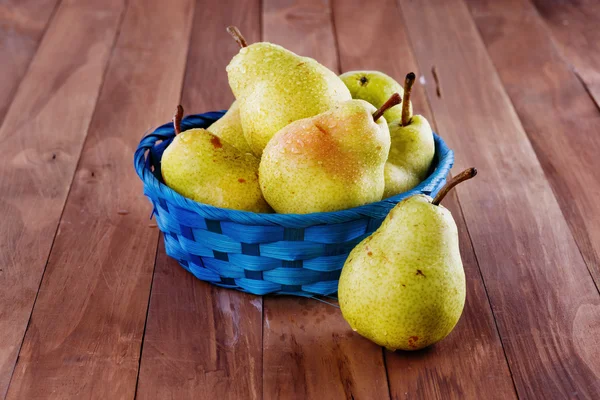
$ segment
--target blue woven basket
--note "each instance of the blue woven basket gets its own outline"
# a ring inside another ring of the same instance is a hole
[[[301,215],[295,214],[263,214],[220,208],[195,202],[178,194],[163,183],[160,170],[160,158],[174,136],[173,124],[167,123],[142,139],[135,153],[135,168],[144,184],[144,192],[154,206],[153,214],[164,236],[166,252],[199,279],[221,286],[260,295],[272,293],[308,296],[334,294],[337,290],[338,279],[346,258],[355,245],[379,227],[390,210],[402,199],[418,192],[434,196],[443,185],[454,160],[453,153],[439,136],[435,135],[436,153],[433,173],[414,189],[382,201],[342,211]],[[223,111],[187,116],[182,122],[182,130],[207,127],[223,115]]]

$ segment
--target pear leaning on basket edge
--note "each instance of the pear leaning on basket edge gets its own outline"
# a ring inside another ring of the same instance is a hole
[[[394,94],[384,106],[378,110],[368,102],[361,100],[349,100],[319,115],[294,122],[281,130],[271,139],[264,151],[259,168],[260,185],[267,202],[279,213],[296,213],[301,214],[342,210],[382,200],[384,185],[384,173],[383,168],[389,151],[390,141],[389,131],[385,120],[382,116],[385,110],[401,101],[400,95]]]
[[[464,171],[449,181],[433,200],[427,195],[416,195],[403,200],[393,208],[379,229],[355,247],[345,263],[340,277],[338,291],[339,303],[343,316],[353,329],[363,336],[388,349],[417,350],[428,346],[441,340],[449,334],[458,322],[464,306],[466,289],[464,273],[459,248],[457,227],[450,211],[438,204],[453,186],[476,175],[476,170],[472,168]]]
[[[273,212],[262,196],[258,180],[258,172],[259,160],[250,154],[244,153],[204,129],[192,129],[181,132],[182,107],[178,106],[176,114],[173,119],[176,136],[164,152],[161,161],[161,172],[165,183],[172,189],[186,197],[199,202],[219,207],[263,213]]]
[[[267,42],[259,42],[248,45],[236,27],[228,27],[228,31],[241,47],[239,53],[233,57],[226,69],[230,85],[239,105],[241,122],[246,140],[255,155],[260,156],[264,148],[275,133],[289,124],[297,120],[314,116],[330,109],[339,103],[351,99],[348,89],[336,74],[313,59],[299,56],[283,47]]]
[[[401,116],[399,119],[388,121],[391,139],[390,151],[386,165],[386,185],[383,199],[409,190],[416,186],[427,177],[435,155],[435,143],[431,127],[426,118],[420,115],[412,115],[412,111],[408,106],[412,92],[412,88],[416,78],[412,72],[405,77],[404,97]]]

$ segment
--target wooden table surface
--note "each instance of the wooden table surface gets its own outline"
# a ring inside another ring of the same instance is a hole
[[[9,399],[91,398],[224,399],[406,399],[410,398],[505,399],[600,399],[600,2],[593,0],[305,0],[1,0],[0,13],[0,396]],[[238,49],[224,28],[236,24],[250,41],[269,40],[317,60],[334,70],[379,69],[400,80],[410,70],[422,77],[413,96],[416,111],[427,116],[456,153],[455,171],[475,165],[480,174],[444,201],[457,220],[468,288],[465,312],[451,336],[429,349],[413,353],[385,351],[351,331],[337,308],[316,301],[289,297],[258,297],[211,286],[194,278],[167,256],[132,164],[133,152],[145,131],[169,120],[179,101],[192,113],[227,108],[233,99],[224,68]]]

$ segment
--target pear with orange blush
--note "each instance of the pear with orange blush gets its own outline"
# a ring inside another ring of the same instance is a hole
[[[341,103],[328,111],[313,117],[295,121],[277,132],[267,145],[263,153],[259,169],[259,181],[264,197],[276,212],[301,214],[342,210],[382,200],[385,183],[384,178],[384,166],[390,149],[390,135],[387,123],[382,116],[385,111],[402,100],[396,92],[379,110],[365,100],[351,100]]]

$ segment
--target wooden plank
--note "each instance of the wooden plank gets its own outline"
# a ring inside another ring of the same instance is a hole
[[[162,244],[160,245],[150,303],[138,384],[138,398],[209,399],[262,399],[262,298],[231,290],[219,288],[200,281],[185,271],[173,260],[167,257]],[[260,1],[226,2],[221,1],[201,2],[196,6],[182,102],[191,113],[227,108],[233,99],[228,84],[225,68],[232,56],[238,52],[238,46],[225,31],[226,26],[236,24],[251,43],[260,39]]]
[[[506,0],[499,2],[468,0],[469,6],[491,57],[529,137],[557,197],[596,285],[600,288],[600,225],[600,205],[595,199],[594,193],[600,194],[600,182],[595,172],[600,170],[600,139],[597,134],[600,123],[600,112],[582,84],[556,50],[541,19],[530,2],[525,0]],[[536,51],[530,52],[534,46]]]
[[[480,172],[475,183],[458,186],[457,191],[519,396],[527,398],[567,398],[574,397],[597,398],[600,394],[600,359],[597,352],[600,329],[600,298],[571,233],[523,128],[496,73],[465,4],[458,0],[414,3],[401,0],[403,20],[411,37],[417,62],[428,71],[435,65],[443,97],[436,96],[435,86],[426,87],[438,127],[457,154],[457,169],[475,165]]]
[[[267,297],[264,301],[264,385],[265,399],[361,399],[365,398],[382,399],[389,398],[384,361],[380,347],[354,333],[342,317],[339,308],[310,299],[300,299],[292,297]]]
[[[260,297],[227,290],[200,281],[180,267],[176,261],[166,256],[162,242],[159,248],[144,342],[137,395],[139,399],[258,399],[262,398],[262,301]]]
[[[225,69],[234,55],[238,53],[239,47],[226,31],[227,26],[234,25],[239,28],[249,43],[259,41],[261,37],[260,12],[260,0],[237,1],[233,0],[208,0],[202,2],[203,6],[196,9],[194,29],[192,33],[192,43],[196,43],[190,48],[187,65],[184,89],[182,95],[182,104],[192,113],[200,113],[215,110],[228,109],[234,98],[229,85]],[[219,12],[214,13],[214,7],[218,8]],[[211,21],[208,25],[202,21]]]
[[[132,155],[143,132],[167,119],[179,98],[191,25],[192,3],[187,0],[171,1],[169,7],[162,7],[162,1],[136,0],[129,3],[85,144],[27,332],[8,393],[8,399],[39,398],[130,398],[134,396],[142,338],[158,236],[157,230],[148,226],[149,204],[142,194],[141,185],[132,167]],[[93,26],[94,17],[80,22],[93,37],[105,32]],[[77,37],[72,33],[75,20],[59,21],[68,32],[67,37]],[[97,18],[107,18],[106,3],[102,2],[102,10],[90,14]],[[97,46],[90,46],[89,53],[82,51],[82,57],[92,57]],[[84,79],[75,79],[77,85],[86,84]]]
[[[545,0],[532,0],[551,32],[555,42],[563,55],[586,86],[590,94],[594,99],[596,103],[600,108],[600,32],[597,25],[600,20],[600,3],[595,0],[573,1]]]
[[[332,21],[331,5],[329,0],[308,0],[304,1],[298,0],[263,0],[263,39],[283,46],[300,55],[314,58],[322,64],[335,71],[339,68],[337,54],[337,48]]]
[[[381,349],[353,332],[344,320],[338,308],[312,300],[294,298],[266,297],[264,301],[264,372],[263,381],[265,398],[370,398],[383,399],[389,397]],[[301,55],[312,57],[335,71],[339,71],[330,5],[327,1],[305,1],[301,2],[266,0],[263,5],[264,39],[281,45]]]
[[[0,133],[3,155],[0,159],[0,213],[2,220],[0,227],[0,331],[0,397],[4,397],[10,380],[56,231],[94,108],[124,6],[121,1],[106,2],[101,12],[96,3],[87,1],[77,5],[63,4],[57,11],[5,118]],[[2,9],[6,12],[14,11],[14,16],[25,30],[31,24],[29,41],[23,38],[23,45],[33,52],[33,43],[36,33],[50,4],[46,2],[39,3],[40,14],[30,20],[20,13],[37,7],[28,2],[14,8]],[[3,74],[0,95],[3,100],[11,84],[4,81],[19,80],[15,74],[11,75],[10,68],[25,68],[26,53],[15,49],[2,54],[0,74]],[[2,46],[12,46],[22,42],[10,35]],[[14,63],[4,63],[12,54]]]
[[[336,36],[338,41],[340,62],[342,72],[354,70],[379,70],[389,75],[402,84],[407,73],[413,71],[417,75],[417,80],[414,86],[411,98],[413,104],[414,112],[425,116],[433,126],[434,122],[423,84],[418,79],[424,75],[415,62],[410,43],[403,27],[398,25],[398,20],[400,16],[396,3],[392,0],[376,0],[369,4],[369,11],[365,13],[365,3],[357,0],[349,0],[342,3],[334,2],[333,7]],[[361,29],[356,29],[356,18],[361,19]],[[434,82],[425,82],[430,85]]]
[[[491,398],[506,399],[515,397],[514,387],[488,300],[466,226],[456,196],[452,194],[443,203],[451,210],[459,228],[461,250],[467,281],[467,300],[463,315],[454,331],[443,341],[427,351],[411,353],[403,352],[386,352],[387,370],[392,398],[416,397],[425,398],[439,398],[442,393],[447,397],[458,398]],[[401,23],[401,17],[395,0],[379,0],[370,2],[368,14],[364,12],[364,3],[357,0],[334,3],[335,24],[340,51],[340,59],[343,70],[375,69],[385,72],[402,83],[407,72],[414,71],[418,76],[422,75],[414,58],[408,37]],[[423,84],[416,83],[412,98],[415,113],[424,115],[434,124]],[[356,20],[361,20],[361,30],[356,29]],[[495,387],[494,391],[490,394],[489,387]],[[427,85],[435,85],[431,80]],[[476,181],[468,184],[476,185]]]
[[[0,54],[2,54],[2,63],[0,63],[0,124],[1,124],[20,83],[36,51],[57,4],[59,0],[7,0],[0,3]]]

